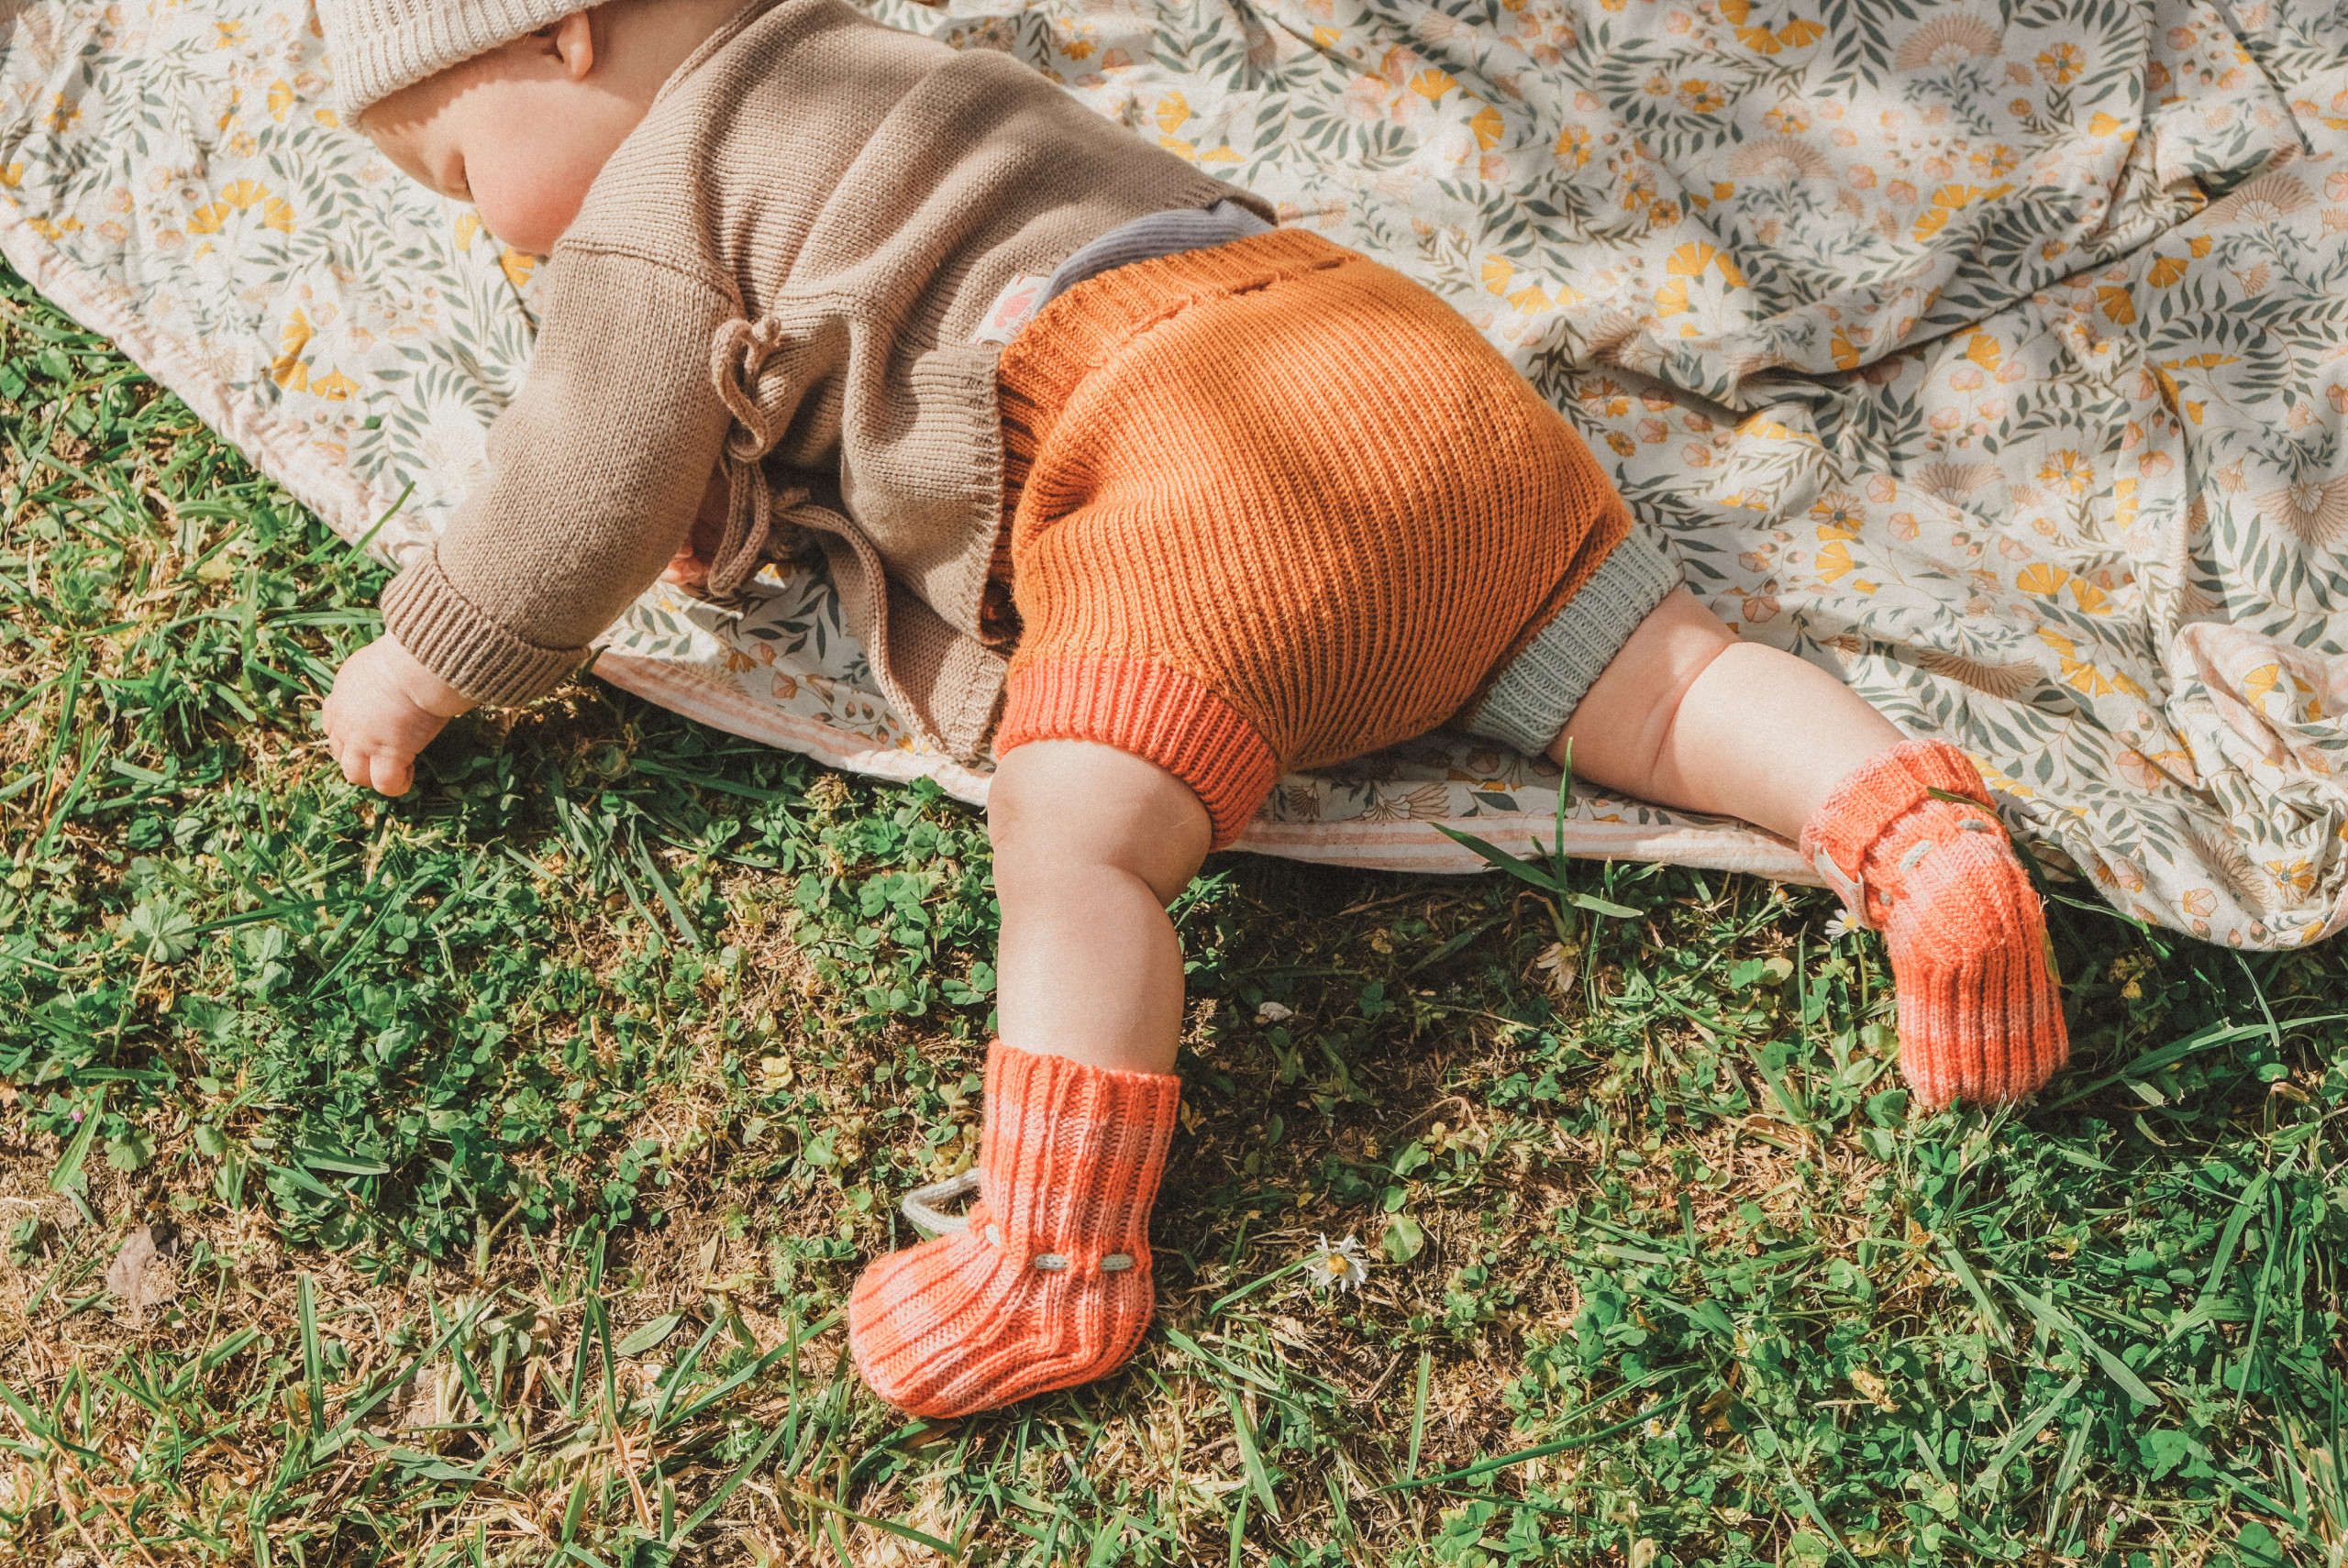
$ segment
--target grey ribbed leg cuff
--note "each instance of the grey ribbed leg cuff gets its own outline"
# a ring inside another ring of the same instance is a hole
[[[1594,682],[1637,627],[1682,580],[1681,571],[1656,535],[1637,522],[1590,578],[1495,680],[1464,727],[1470,734],[1498,741],[1527,756],[1542,755],[1561,732]]]

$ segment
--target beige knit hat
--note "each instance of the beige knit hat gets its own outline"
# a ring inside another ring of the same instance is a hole
[[[316,0],[316,10],[332,62],[343,118],[349,124],[385,96],[512,40],[554,24],[593,0]]]

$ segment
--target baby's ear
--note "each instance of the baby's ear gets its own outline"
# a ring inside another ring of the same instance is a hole
[[[597,39],[589,12],[579,11],[569,15],[548,31],[553,51],[572,81],[583,79],[595,67]]]

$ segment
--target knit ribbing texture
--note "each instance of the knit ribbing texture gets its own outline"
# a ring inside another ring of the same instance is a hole
[[[1588,691],[1640,624],[1683,581],[1681,571],[1654,530],[1635,521],[1630,532],[1574,596],[1571,613],[1559,613],[1500,672],[1460,727],[1469,734],[1495,739],[1528,756],[1542,756],[1559,736]]]
[[[1910,741],[1875,757],[1840,782],[1803,832],[1800,849],[1847,883],[1858,884],[1862,917],[1883,933],[1893,969],[1903,1071],[1922,1101],[1936,1108],[1958,1099],[1984,1102],[2011,1099],[2038,1090],[2067,1060],[2067,1032],[2042,904],[1997,819],[1979,773],[1964,753],[1942,741]],[[1939,798],[1933,791],[1964,797],[1964,804]]]
[[[1133,263],[1088,280],[1052,303],[1004,349],[1000,369],[1009,529],[1001,557],[1018,624],[998,753],[1037,739],[1086,739],[1142,756],[1184,778],[1206,805],[1217,847],[1234,839],[1282,772],[1357,756],[1444,724],[1567,606],[1630,528],[1629,513],[1567,422],[1451,307],[1411,281],[1307,231],[1282,230],[1202,250]]]
[[[682,64],[594,182],[536,298],[542,318],[526,384],[490,434],[490,470],[386,602],[392,634],[430,645],[426,665],[478,701],[519,705],[549,692],[670,561],[721,465],[743,502],[765,488],[817,500],[772,521],[817,534],[830,557],[844,611],[882,690],[916,736],[969,761],[980,758],[1002,694],[1003,661],[979,624],[1002,514],[997,345],[972,339],[1014,279],[1046,275],[1090,242],[1146,215],[1234,201],[1268,219],[1273,209],[1097,114],[1014,59],[888,28],[837,0],[753,2]]]
[[[1130,1356],[1154,1313],[1154,1284],[1146,1229],[1175,1124],[1180,1081],[1172,1076],[1118,1072],[996,1044],[989,1054],[980,1160],[980,1194],[966,1230],[888,1255],[858,1280],[848,1308],[849,1344],[858,1370],[877,1395],[914,1415],[936,1418],[965,1415],[1106,1375]]]
[[[316,14],[331,56],[341,114],[350,121],[387,95],[542,28],[549,27],[582,7],[580,0],[317,0]]]

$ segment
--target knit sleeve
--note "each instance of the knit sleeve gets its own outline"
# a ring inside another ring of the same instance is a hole
[[[713,284],[631,256],[566,249],[549,280],[539,337],[524,388],[490,432],[490,480],[463,502],[429,554],[403,570],[382,596],[386,628],[415,658],[470,698],[493,705],[524,704],[551,692],[583,658],[589,646],[658,576],[682,542],[719,458],[730,418],[710,379],[714,332],[737,313],[733,302]]]

